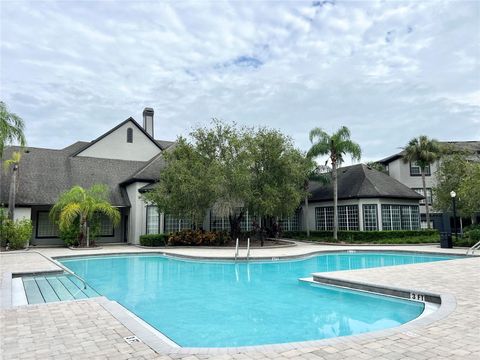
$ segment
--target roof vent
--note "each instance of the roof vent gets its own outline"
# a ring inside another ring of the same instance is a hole
[[[154,136],[154,110],[151,108],[149,108],[148,107],[144,109],[143,114],[143,127],[146,132],[153,138]]]

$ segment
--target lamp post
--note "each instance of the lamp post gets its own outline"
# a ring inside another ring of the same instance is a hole
[[[456,192],[451,190],[450,195],[452,199],[453,213],[453,221],[454,225],[455,239],[458,240],[457,230],[456,217]]]

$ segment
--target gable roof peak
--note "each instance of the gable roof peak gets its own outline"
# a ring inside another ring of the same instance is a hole
[[[71,156],[75,157],[76,156],[82,152],[106,137],[127,123],[130,122],[134,124],[152,143],[162,151],[164,150],[160,143],[155,140],[133,117],[130,117],[120,123],[94,140],[89,143],[88,145],[74,153]]]

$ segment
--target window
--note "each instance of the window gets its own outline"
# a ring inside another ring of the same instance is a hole
[[[293,215],[289,217],[283,217],[279,219],[279,224],[282,230],[285,231],[298,231],[300,230],[301,218],[301,210],[297,209]]]
[[[192,224],[191,219],[185,218],[178,218],[174,216],[169,214],[165,214],[164,232],[167,234],[187,229],[192,229]]]
[[[103,214],[99,214],[95,216],[97,216],[98,224],[98,236],[101,237],[110,237],[114,236],[114,227],[112,222],[110,218]]]
[[[333,206],[328,206],[330,207],[316,207],[315,210],[315,224],[316,230],[321,231],[332,231],[333,229]]]
[[[378,230],[377,205],[373,204],[369,204],[367,205],[363,205],[363,211],[364,231],[374,231]]]
[[[242,233],[243,232],[253,231],[253,225],[254,221],[258,221],[256,216],[249,213],[248,210],[247,210],[241,221],[240,225]]]
[[[127,128],[127,143],[133,143],[133,129],[131,128]]]
[[[339,230],[359,230],[358,211],[358,205],[348,205],[346,206],[338,206],[338,226]]]
[[[413,176],[421,176],[421,169],[419,165],[415,162],[411,163],[410,164],[410,175]],[[426,176],[430,176],[431,175],[430,171],[430,167],[429,165],[425,167],[425,174]]]
[[[426,189],[427,193],[426,200],[427,200],[429,205],[432,205],[432,191],[431,187]],[[411,189],[423,196],[425,196],[424,193],[423,188],[415,188]],[[419,203],[422,205],[425,205],[425,199],[421,199]]]
[[[58,237],[58,228],[56,224],[52,222],[49,216],[49,211],[40,211],[37,213],[36,234],[36,238],[51,238]]]
[[[160,217],[158,212],[158,208],[156,206],[148,205],[146,211],[146,234],[159,234],[160,232]]]
[[[382,205],[382,224],[383,230],[414,230],[419,229],[420,225],[419,218],[419,207],[416,205]]]
[[[221,231],[228,230],[230,229],[230,225],[228,216],[220,216],[212,211],[211,210],[210,219],[210,230],[213,231]]]

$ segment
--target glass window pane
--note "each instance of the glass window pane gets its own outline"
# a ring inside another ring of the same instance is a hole
[[[158,209],[156,206],[147,206],[146,227],[146,233],[149,234],[158,234],[160,231],[159,225],[160,225]]]
[[[333,206],[329,207],[316,207],[315,210],[315,216],[316,230],[323,231],[332,231],[333,229]]]
[[[372,205],[368,204],[370,205],[363,205],[363,213],[364,227],[364,231],[374,231],[378,230],[377,211],[377,205],[372,204]]]
[[[37,213],[37,237],[58,237],[58,228],[56,224],[50,220],[49,214],[50,213],[46,211],[42,211]]]

